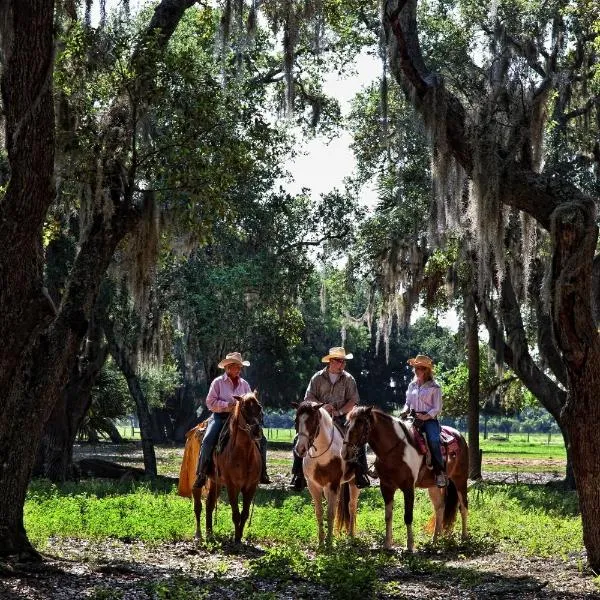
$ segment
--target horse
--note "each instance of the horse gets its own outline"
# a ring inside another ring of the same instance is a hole
[[[241,542],[243,532],[260,478],[262,462],[258,444],[261,436],[262,407],[258,401],[256,391],[233,397],[237,402],[228,421],[228,431],[229,439],[223,450],[213,452],[212,466],[208,473],[207,482],[203,489],[194,488],[195,472],[200,446],[198,433],[200,425],[186,433],[186,444],[180,474],[178,490],[180,495],[193,498],[194,511],[196,524],[195,539],[201,542],[202,536],[200,521],[202,509],[202,497],[206,496],[206,535],[211,538],[213,534],[212,516],[222,486],[226,487],[231,508],[234,527],[234,540],[236,544]],[[242,512],[239,511],[238,498],[240,491],[243,499]]]
[[[318,528],[319,546],[323,545],[324,539],[322,496],[325,496],[327,503],[327,544],[331,543],[335,516],[336,531],[346,530],[350,536],[354,536],[359,490],[354,483],[354,472],[347,473],[347,465],[340,455],[344,436],[335,425],[331,416],[323,407],[323,403],[306,400],[297,405],[295,425],[298,436],[294,449],[297,455],[303,458],[303,470],[313,502]]]
[[[467,535],[467,519],[468,509],[467,486],[469,467],[467,442],[459,432],[449,427],[443,428],[454,437],[458,447],[457,452],[448,452],[446,471],[449,479],[447,491],[435,485],[433,472],[426,467],[425,458],[419,451],[410,422],[395,418],[374,407],[354,407],[348,416],[348,428],[345,435],[342,457],[351,461],[360,445],[368,443],[376,455],[375,468],[380,479],[380,488],[385,504],[386,535],[384,547],[389,550],[392,546],[392,525],[394,494],[398,488],[402,491],[404,498],[404,520],[407,530],[407,548],[409,552],[414,551],[414,541],[412,528],[415,487],[427,488],[434,508],[434,526],[433,543],[442,531],[449,533],[453,526],[459,504],[461,516],[463,540]]]

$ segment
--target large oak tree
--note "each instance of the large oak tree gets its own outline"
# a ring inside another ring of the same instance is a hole
[[[391,71],[423,118],[432,138],[439,175],[462,172],[471,183],[471,199],[479,216],[474,216],[483,268],[494,274],[489,280],[499,285],[499,274],[504,278],[500,300],[507,315],[512,313],[514,327],[506,338],[506,347],[525,370],[535,368],[524,343],[523,325],[513,287],[518,279],[493,246],[504,249],[503,217],[508,209],[531,216],[552,242],[548,278],[548,315],[568,391],[556,398],[558,416],[568,438],[582,515],[584,539],[591,567],[600,568],[600,521],[596,518],[600,507],[600,464],[595,447],[595,437],[600,424],[600,348],[592,284],[597,266],[597,199],[575,185],[560,162],[540,159],[540,141],[550,120],[557,131],[571,129],[581,142],[581,149],[591,140],[590,149],[576,157],[591,171],[598,158],[590,131],[597,134],[598,94],[587,84],[599,63],[593,47],[594,23],[599,17],[596,8],[575,2],[555,2],[543,4],[527,23],[528,32],[517,28],[521,10],[510,2],[498,4],[496,14],[487,4],[469,3],[464,4],[482,20],[481,34],[490,40],[490,63],[472,66],[469,74],[477,90],[476,96],[464,92],[465,81],[454,81],[449,70],[446,79],[428,68],[422,50],[416,0],[390,0],[384,3],[384,23]],[[587,117],[592,129],[572,127],[578,117]],[[536,371],[540,386],[549,384],[541,371]],[[447,185],[443,185],[444,202],[452,195]],[[501,325],[496,334],[503,334]]]

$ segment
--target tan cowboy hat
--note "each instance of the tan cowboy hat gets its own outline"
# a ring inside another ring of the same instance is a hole
[[[234,352],[232,353],[228,353],[224,359],[218,364],[218,368],[224,369],[227,366],[233,364],[237,364],[241,366],[249,366],[251,362],[242,359],[242,355],[238,352]]]
[[[353,353],[346,354],[344,347],[334,347],[329,349],[329,354],[325,356],[321,359],[323,363],[329,363],[331,358],[335,358],[344,360],[348,360],[353,358]]]
[[[406,362],[412,367],[423,367],[427,368],[433,372],[434,366],[433,361],[428,356],[419,354],[415,358],[411,358]]]

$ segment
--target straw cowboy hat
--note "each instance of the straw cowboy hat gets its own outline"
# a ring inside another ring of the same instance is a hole
[[[432,371],[433,371],[434,367],[433,361],[427,356],[419,354],[415,358],[411,358],[406,362],[412,367],[424,367]]]
[[[249,366],[251,362],[242,359],[242,355],[238,352],[234,352],[232,353],[228,353],[224,359],[218,364],[218,368],[224,369],[227,366],[233,364],[237,364],[241,366]]]
[[[323,363],[329,363],[331,359],[337,359],[348,360],[353,358],[353,353],[346,354],[344,347],[334,347],[329,349],[329,354],[325,356],[321,359]]]

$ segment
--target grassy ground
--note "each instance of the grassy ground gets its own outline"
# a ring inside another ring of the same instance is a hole
[[[418,490],[415,505],[416,555],[399,552],[406,542],[401,493],[397,494],[394,518],[395,551],[383,552],[384,516],[382,497],[377,487],[362,491],[359,503],[358,534],[353,542],[337,537],[332,548],[316,551],[316,525],[309,493],[290,493],[286,488],[291,463],[289,450],[269,451],[269,469],[274,485],[259,488],[242,547],[231,546],[231,514],[226,502],[220,502],[215,519],[215,540],[200,547],[193,542],[194,521],[191,501],[177,496],[173,479],[139,483],[91,480],[57,486],[43,480],[31,483],[25,507],[25,525],[30,538],[38,548],[52,556],[49,576],[34,575],[0,582],[0,597],[12,600],[56,600],[85,596],[95,600],[180,600],[192,598],[224,599],[236,596],[258,600],[301,598],[365,599],[470,598],[504,597],[553,600],[599,598],[593,574],[586,571],[576,494],[542,485],[511,485],[480,481],[470,487],[470,538],[463,542],[455,535],[432,546],[425,526],[432,512],[426,491]],[[560,448],[552,448],[553,454],[546,454],[539,444],[512,439],[506,442],[490,439],[484,453],[485,460],[510,461],[514,455],[534,468],[538,460],[562,460]],[[77,447],[77,454],[92,454],[140,467],[141,455],[138,444],[106,445]],[[156,448],[160,474],[176,477],[181,460],[182,448]]]

